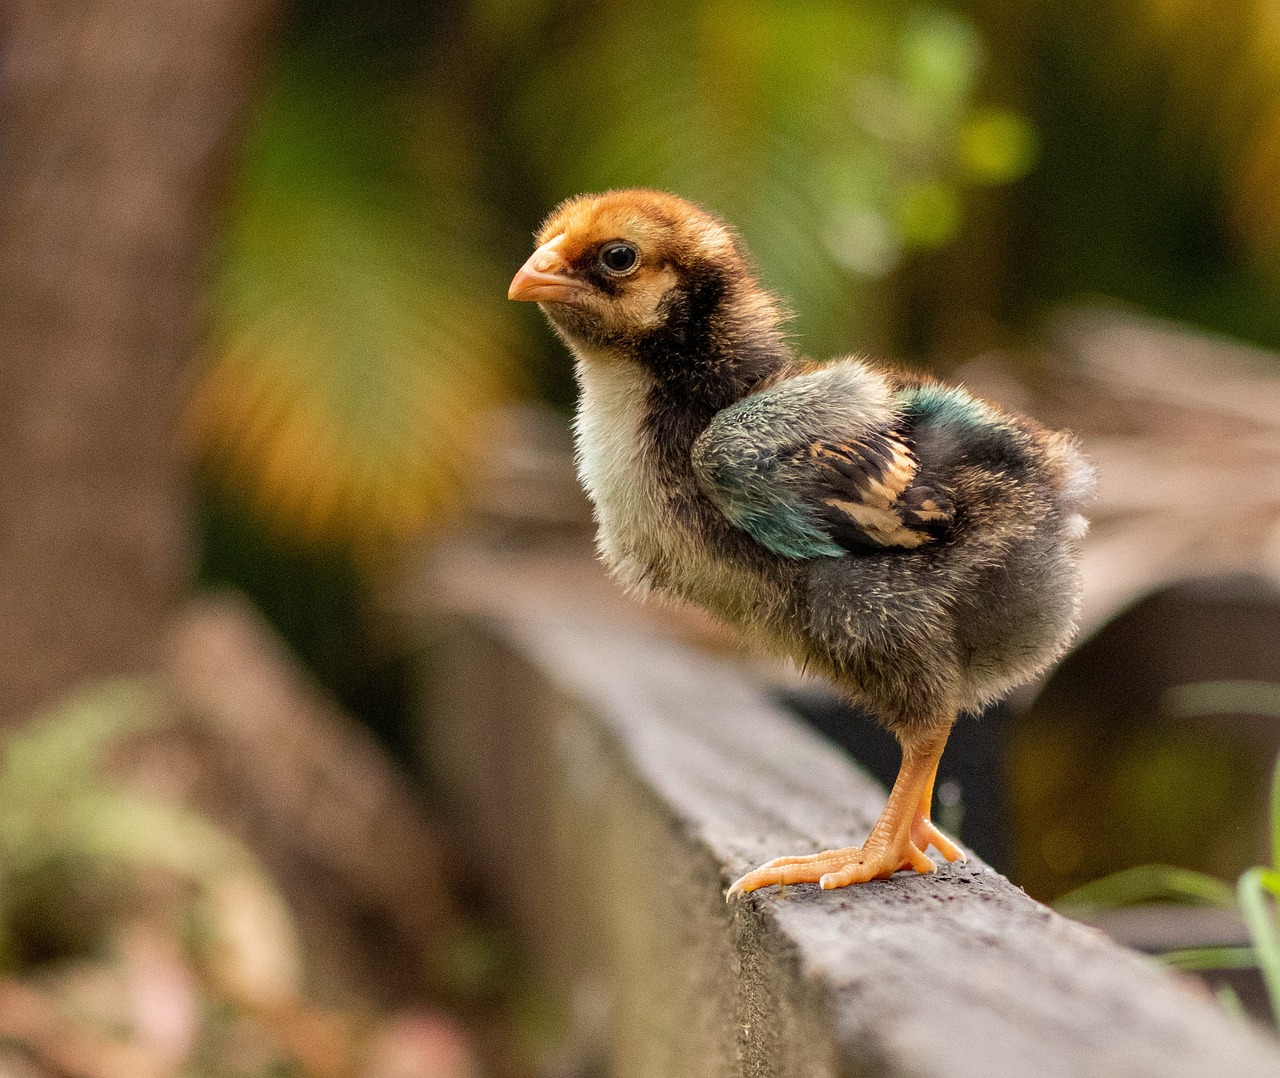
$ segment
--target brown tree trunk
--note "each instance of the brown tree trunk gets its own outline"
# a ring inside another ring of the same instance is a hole
[[[186,469],[179,455],[177,427],[199,323],[198,301],[215,202],[278,0],[4,0],[0,13],[0,722],[12,722],[81,680],[154,668],[163,625],[190,578],[193,554]]]

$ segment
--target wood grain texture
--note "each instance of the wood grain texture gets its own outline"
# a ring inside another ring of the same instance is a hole
[[[442,559],[433,576],[448,612],[430,620],[439,658],[429,739],[481,874],[521,927],[543,971],[563,992],[566,1049],[578,1062],[619,1076],[983,1076],[1259,1076],[1280,1074],[1280,1052],[1274,1042],[1234,1024],[1199,987],[1038,904],[979,861],[829,893],[807,886],[762,891],[727,906],[722,897],[729,880],[766,858],[861,840],[879,808],[884,794],[851,763],[777,707],[736,661],[695,652],[595,596],[588,569],[583,587],[529,555],[496,555],[471,548]]]

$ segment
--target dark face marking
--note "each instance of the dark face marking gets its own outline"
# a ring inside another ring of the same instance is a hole
[[[677,266],[678,282],[664,300],[665,317],[659,326],[633,342],[630,354],[654,376],[646,425],[658,461],[673,484],[687,477],[692,443],[717,413],[743,397],[789,362],[790,356],[772,340],[761,340],[737,317],[735,283],[720,267],[706,263]]]
[[[570,263],[573,274],[580,279],[588,282],[599,292],[610,297],[618,297],[624,286],[624,279],[616,275],[607,273],[600,263],[599,256],[600,248],[605,245],[597,245],[584,250]]]

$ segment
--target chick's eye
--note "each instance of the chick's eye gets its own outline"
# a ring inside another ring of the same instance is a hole
[[[636,266],[638,259],[638,251],[632,244],[621,242],[615,242],[603,246],[598,255],[598,260],[601,266],[609,273],[619,275],[628,273]]]

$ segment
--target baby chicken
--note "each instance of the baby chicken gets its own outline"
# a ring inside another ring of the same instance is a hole
[[[1093,477],[1069,435],[1046,430],[930,377],[901,373],[852,357],[819,364],[799,359],[785,343],[782,311],[758,282],[733,232],[718,218],[685,200],[650,190],[624,190],[570,199],[553,212],[537,235],[536,250],[511,281],[509,299],[535,301],[574,355],[581,393],[575,428],[580,478],[595,508],[601,559],[625,586],[697,603],[771,648],[828,677],[848,699],[874,713],[902,744],[902,766],[882,814],[862,846],[776,859],[734,882],[729,895],[775,884],[817,882],[826,889],[890,876],[903,867],[930,873],[929,845],[951,861],[963,854],[929,819],[934,778],[951,726],[960,711],[976,710],[1035,676],[1063,652],[1073,633],[1080,587],[1074,540],[1084,531],[1080,509]]]

